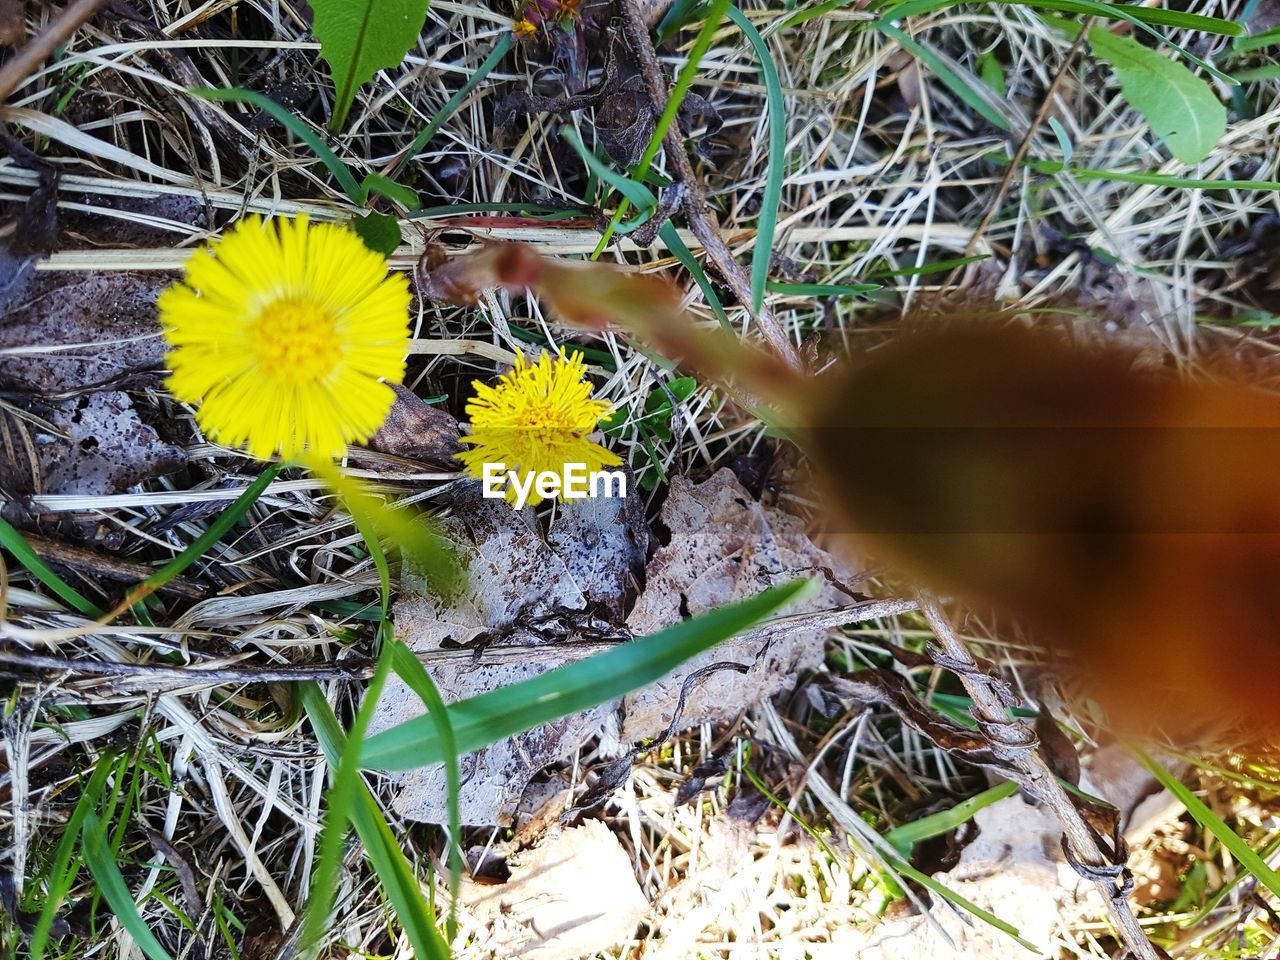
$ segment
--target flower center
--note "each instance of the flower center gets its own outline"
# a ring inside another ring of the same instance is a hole
[[[281,298],[267,305],[249,327],[249,343],[264,373],[278,382],[291,385],[323,379],[333,371],[341,357],[341,346],[333,317],[320,306],[305,298]]]

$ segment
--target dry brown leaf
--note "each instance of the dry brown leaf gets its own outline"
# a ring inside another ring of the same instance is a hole
[[[0,493],[7,502],[3,510],[7,519],[26,524],[39,514],[23,505],[24,499],[34,494],[93,496],[120,493],[145,480],[180,470],[187,464],[184,449],[165,442],[150,425],[142,423],[128,395],[118,391],[100,391],[50,404],[35,405],[36,421],[12,411],[0,411]],[[41,426],[41,422],[55,429],[53,433]]]
[[[132,374],[162,368],[164,347],[156,318],[155,299],[168,280],[165,276],[122,273],[90,273],[73,275],[38,274],[27,287],[21,304],[7,314],[0,329],[0,387],[48,395],[111,385]],[[10,352],[22,348],[21,355]]]
[[[838,560],[813,545],[799,518],[757,503],[726,467],[699,485],[675,476],[660,518],[672,535],[669,543],[658,550],[647,566],[647,584],[627,622],[636,635],[651,634],[691,616],[826,567],[843,580],[850,579]],[[771,641],[730,640],[691,660],[666,679],[624,698],[618,739],[626,744],[661,735],[672,722],[685,681],[694,673],[722,662],[748,666],[746,674],[726,669],[708,674],[690,684],[679,719],[679,728],[730,719],[751,704],[793,685],[797,671],[817,667],[822,661],[825,630],[799,631]],[[789,611],[795,613],[838,607],[850,598],[829,586]]]
[[[476,929],[464,930],[472,946],[486,956],[532,960],[572,960],[593,955],[615,944],[631,939],[650,906],[635,878],[631,860],[611,831],[601,821],[591,820],[550,837],[510,861],[511,878],[500,886],[466,883],[459,894]]]
[[[458,422],[447,411],[427,403],[402,384],[392,384],[396,397],[388,416],[381,427],[368,443],[369,448],[378,452],[440,467],[455,468],[459,465],[453,458],[460,450]]]
[[[458,544],[467,570],[467,587],[449,602],[433,598],[412,572],[406,574],[395,612],[398,633],[413,650],[424,653],[456,645],[523,646],[555,645],[590,623],[589,608],[621,610],[635,567],[635,552],[644,535],[642,507],[624,500],[563,502],[550,546],[539,530],[532,510],[514,511],[505,501],[480,498],[478,483],[467,481],[452,516],[441,524],[443,533]],[[464,824],[490,825],[505,821],[528,783],[542,768],[574,751],[602,725],[602,708],[555,721],[462,758],[461,816]],[[564,662],[553,655],[534,663],[474,664],[463,660],[434,667],[429,671],[448,703],[540,675]],[[402,773],[394,809],[407,818],[440,823],[447,818],[442,765]],[[419,699],[394,677],[387,684],[370,732],[375,733],[424,713]]]
[[[458,543],[467,565],[468,588],[447,603],[431,597],[413,573],[406,576],[395,614],[400,635],[411,648],[423,654],[453,645],[552,646],[572,636],[618,625],[639,585],[645,583],[626,624],[634,635],[648,635],[691,616],[825,567],[842,574],[839,562],[813,545],[796,517],[756,503],[727,468],[698,486],[676,476],[661,518],[673,537],[643,568],[648,535],[639,498],[564,501],[550,533],[544,540],[531,511],[514,512],[504,501],[481,499],[478,484],[469,482],[442,531]],[[825,631],[816,628],[765,641],[729,641],[690,662],[664,680],[624,698],[620,725],[607,707],[563,719],[462,758],[462,822],[473,825],[505,823],[526,785],[540,769],[576,750],[609,719],[612,749],[663,734],[670,726],[684,691],[680,727],[730,718],[749,705],[793,685],[797,672],[821,664]],[[430,670],[446,702],[469,697],[535,676],[564,662],[553,653],[534,662],[506,663],[447,662]],[[408,818],[438,823],[446,818],[444,769],[440,765],[400,774],[395,810]],[[424,713],[419,699],[394,677],[384,691],[370,733],[375,733]],[[795,613],[839,606],[849,598],[829,586]],[[706,668],[731,662],[742,672]]]
[[[70,279],[39,274],[26,285],[19,306],[8,313],[0,330],[0,386],[17,394],[12,405],[0,413],[0,492],[7,501],[4,515],[19,522],[33,519],[21,501],[34,494],[93,496],[120,493],[145,480],[180,470],[186,463],[184,450],[163,440],[154,428],[141,420],[128,393],[114,388],[142,373],[154,380],[163,363],[163,345],[155,318],[155,297],[166,281],[157,277],[122,274],[87,274]]]
[[[18,44],[23,38],[25,34],[23,23],[25,16],[25,3],[21,0],[0,0],[0,46],[12,46]]]

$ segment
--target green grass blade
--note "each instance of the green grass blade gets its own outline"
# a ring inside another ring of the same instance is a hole
[[[407,210],[417,208],[420,204],[420,197],[416,192],[379,173],[371,173],[366,175],[360,185],[367,198],[370,193],[377,193],[394,201]]]
[[[1139,748],[1131,746],[1130,750],[1161,784],[1173,794],[1199,824],[1214,836],[1239,864],[1275,895],[1280,896],[1280,876],[1267,865],[1260,856],[1183,783],[1175,777],[1162,765]]]
[[[766,590],[749,599],[714,609],[652,635],[620,645],[616,649],[551,670],[537,677],[452,704],[449,708],[458,753],[464,754],[552,720],[605,703],[662,678],[686,660],[747,629],[816,587],[814,581],[798,580]],[[441,762],[446,754],[430,717],[419,717],[380,733],[366,742],[361,764],[370,769],[404,770]]]
[[[768,282],[767,287],[770,291],[795,296],[815,297],[834,296],[857,296],[881,289],[881,285],[872,283],[838,284],[775,282]]]
[[[1232,79],[1241,84],[1256,81],[1274,79],[1280,76],[1280,64],[1273,64],[1265,66],[1237,71],[1231,75]]]
[[[1207,898],[1203,905],[1195,915],[1178,922],[1183,929],[1195,929],[1211,914],[1215,911],[1226,897],[1230,895],[1232,891],[1251,875],[1246,871],[1239,871],[1235,876]],[[1265,860],[1280,849],[1280,836],[1270,842],[1259,852],[1259,856]]]
[[[679,73],[662,112],[657,121],[651,137],[634,170],[634,176],[637,181],[644,180],[691,86],[703,57],[709,49],[716,30],[726,11],[733,9],[728,0],[710,0],[699,32]],[[628,209],[630,199],[625,193],[623,199],[589,259],[597,259],[605,248]]]
[[[391,653],[391,662],[394,670],[422,701],[428,712],[427,716],[435,721],[436,732],[445,755],[444,766],[446,781],[449,840],[448,852],[450,905],[447,923],[448,938],[451,943],[456,935],[456,909],[462,870],[461,827],[459,802],[460,780],[457,746],[447,708],[432,678],[406,645],[391,637],[386,641]]]
[[[1280,191],[1280,182],[1252,180],[1219,180],[1182,177],[1159,173],[1115,171],[1085,168],[1065,167],[1058,163],[1038,161],[1028,165],[1038,172],[1052,174],[1066,173],[1080,180],[1106,181],[1110,180],[1137,184],[1188,189],[1265,191],[1274,192]]]
[[[976,88],[975,84],[968,81],[943,61],[928,48],[885,20],[876,24],[877,29],[898,42],[900,46],[931,70],[944,84],[974,111],[1000,129],[1008,131],[1009,125],[1006,119],[992,107]]]
[[[451,96],[433,116],[426,126],[418,133],[399,159],[397,165],[410,159],[423,149],[440,127],[458,108],[467,95],[493,70],[510,49],[514,41],[514,34],[505,30],[489,54],[467,81]]]
[[[57,845],[47,876],[47,892],[45,901],[33,930],[29,950],[29,960],[42,960],[52,925],[58,909],[74,884],[80,868],[72,859],[78,843],[85,819],[100,802],[106,781],[113,768],[115,757],[111,751],[105,751],[99,757]]]
[[[343,475],[332,462],[316,462],[312,471],[334,491],[352,519],[374,563],[379,579],[379,590],[381,614],[384,622],[388,612],[390,596],[390,566],[378,535],[378,524],[379,512],[385,513],[387,509],[380,504],[359,483]]]
[[[950,808],[902,825],[887,832],[884,837],[904,858],[909,858],[913,847],[917,843],[950,832],[969,820],[980,810],[1017,792],[1019,786],[1011,780],[991,788]]]
[[[18,531],[2,518],[0,518],[0,546],[9,551],[17,561],[59,598],[79,612],[93,618],[101,617],[106,613],[68,584],[39,557]]]
[[[758,312],[762,305],[772,256],[774,235],[787,163],[786,146],[786,120],[784,99],[778,70],[760,33],[741,11],[731,5],[728,9],[728,16],[750,43],[760,64],[762,78],[766,91],[768,142],[766,177],[752,257],[751,287],[753,311]]]
[[[932,877],[918,870],[910,864],[884,853],[886,861],[892,869],[904,876],[913,880],[993,927],[1005,933],[1026,949],[1043,956],[1045,952],[1023,938],[1017,928],[973,903]]]
[[[1136,4],[1092,3],[1081,0],[990,0],[988,2],[1061,11],[1152,25],[1179,28],[1226,36],[1240,36],[1244,29],[1232,20],[1158,8],[1146,8]],[[908,0],[883,11],[886,19],[899,20],[956,5],[965,0]]]
[[[390,828],[364,783],[358,781],[357,800],[351,811],[352,822],[383,888],[412,947],[414,956],[428,960],[450,960],[449,948],[435,925],[434,914],[423,895],[420,884]],[[299,684],[299,694],[321,748],[330,764],[337,764],[348,741],[318,685],[313,682]]]
[[[694,279],[723,328],[730,329],[732,325],[712,283],[699,262],[685,243],[672,223],[668,220],[659,231],[659,235],[671,253],[676,256]]]
[[[385,645],[347,738],[340,751],[338,762],[333,768],[333,783],[328,793],[327,804],[300,941],[303,957],[314,956],[332,911],[335,892],[338,886],[344,841],[362,783],[358,767],[360,745],[368,728],[391,666],[391,659]]]
[[[870,278],[905,277],[910,276],[927,275],[947,271],[965,265],[990,258],[991,254],[976,254],[968,256],[953,258],[913,267],[875,270],[866,275]]]
[[[405,215],[407,219],[449,218],[476,213],[515,213],[534,219],[553,221],[563,219],[576,219],[589,218],[593,213],[589,210],[563,209],[540,205],[535,203],[509,202],[487,203],[451,204],[410,210]]]
[[[625,201],[632,203],[642,211],[656,209],[657,201],[650,189],[636,179],[623,175],[612,169],[591,151],[587,149],[576,129],[568,125],[560,127],[560,134],[579,155],[590,171],[623,195]]]
[[[257,107],[268,114],[306,144],[331,173],[353,204],[360,206],[366,201],[366,194],[350,170],[313,130],[295,115],[269,97],[257,91],[241,88],[197,88],[189,91],[192,95],[214,101],[244,103]]]
[[[106,826],[93,811],[86,811],[81,832],[83,851],[86,863],[102,895],[106,900],[116,918],[149,960],[172,960],[141,917],[108,845],[106,837]]]

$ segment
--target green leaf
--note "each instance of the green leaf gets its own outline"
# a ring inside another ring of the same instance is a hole
[[[360,186],[366,194],[377,193],[399,204],[407,210],[417,208],[421,202],[417,193],[411,189],[400,184],[388,177],[377,173],[371,173],[366,175]]]
[[[425,21],[428,0],[311,0],[314,34],[321,44],[321,56],[330,66],[335,89],[335,103],[329,126],[331,131],[340,130],[344,125],[358,88],[373,77],[377,70],[397,66],[416,43]]]
[[[130,935],[141,950],[151,960],[171,960],[170,955],[156,939],[141,917],[106,840],[106,824],[102,823],[96,814],[90,811],[85,813],[82,834],[82,847],[86,862],[102,895],[107,901],[115,917]]]
[[[716,608],[648,637],[621,644],[617,648],[547,672],[539,676],[455,703],[448,707],[457,753],[464,754],[548,722],[607,702],[662,678],[688,659],[745,630],[815,588],[815,581],[798,580],[766,590],[744,601]],[[361,764],[370,769],[405,770],[443,761],[448,753],[432,718],[425,716],[404,722],[367,740]]]
[[[371,212],[361,217],[355,218],[351,223],[352,227],[369,249],[387,256],[391,255],[399,246],[403,238],[397,218],[391,215],[377,212]]]
[[[1165,141],[1171,153],[1183,163],[1194,164],[1206,158],[1226,132],[1226,110],[1206,81],[1194,75],[1185,67],[1142,45],[1130,37],[1116,36],[1100,26],[1089,30],[1088,39],[1095,55],[1109,64],[1117,76],[1125,99],[1144,116],[1154,133]]]

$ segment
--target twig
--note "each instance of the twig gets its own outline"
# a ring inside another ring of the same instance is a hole
[[[1143,960],[1160,960],[1160,955],[1143,931],[1126,900],[1133,879],[1123,861],[1123,850],[1117,850],[1114,859],[1100,849],[1097,836],[1054,776],[1040,750],[1037,735],[1023,720],[1009,717],[1008,708],[1017,702],[1004,681],[983,670],[956,632],[936,599],[924,594],[919,605],[938,643],[931,651],[934,662],[958,675],[973,702],[972,713],[992,747],[992,752],[1009,766],[1021,786],[1051,809],[1063,829],[1063,849],[1069,863],[1082,876],[1098,886],[1117,929],[1131,956]]]
[[[677,180],[685,185],[685,193],[682,206],[689,227],[735,296],[749,314],[753,314],[750,278],[745,269],[735,259],[720,233],[712,211],[702,192],[684,146],[684,138],[678,117],[673,120],[664,140],[665,153]],[[661,68],[638,0],[623,0],[620,6],[630,44],[637,57],[653,108],[658,109],[668,100],[667,83]],[[780,326],[767,305],[763,303],[753,318],[765,340],[776,354],[794,369],[801,370],[803,365],[793,343]]]
[[[229,684],[369,679],[374,665],[366,659],[312,664],[179,665],[78,659],[38,654],[14,647],[0,649],[0,676],[29,680],[32,674],[60,674],[69,677],[107,677],[117,684],[142,687],[150,690],[171,688],[192,689]],[[610,640],[534,645],[489,646],[479,650],[465,648],[419,653],[419,659],[426,665],[462,661],[477,666],[512,662],[527,663],[542,661],[568,662],[609,650],[627,642]],[[740,640],[764,642],[796,631],[826,629],[900,614],[918,609],[914,600],[874,600],[817,612],[778,617],[738,636]]]
[[[62,13],[31,40],[7,63],[0,70],[0,101],[7,99],[42,63],[84,23],[92,16],[105,0],[74,0]]]
[[[133,583],[145,579],[155,573],[155,568],[147,564],[111,555],[91,548],[65,543],[27,532],[22,535],[37,555],[48,561],[106,579]],[[159,590],[197,599],[203,598],[207,591],[199,585],[181,577],[177,577],[161,586]]]

